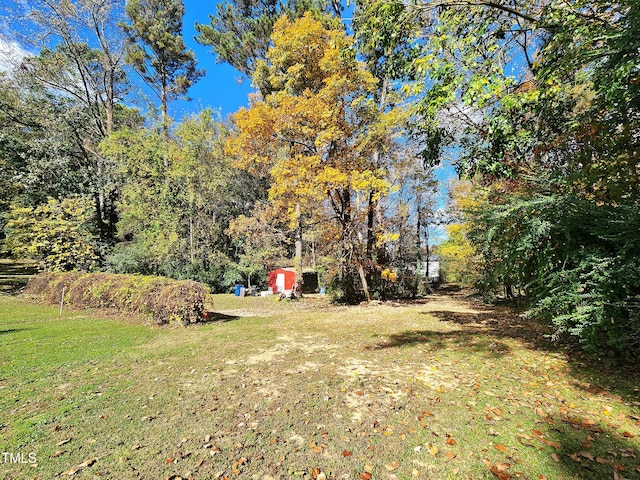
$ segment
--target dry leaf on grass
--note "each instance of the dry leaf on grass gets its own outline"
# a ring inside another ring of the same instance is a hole
[[[399,463],[394,461],[390,464],[386,464],[385,467],[387,470],[392,471],[396,470],[399,466]]]
[[[98,460],[98,458],[91,458],[71,469],[63,474],[64,475],[71,476],[76,474],[83,469],[91,466],[95,464]]]

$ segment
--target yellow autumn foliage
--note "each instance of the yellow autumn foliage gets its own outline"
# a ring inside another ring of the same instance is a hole
[[[339,25],[327,27],[330,19],[316,19],[310,12],[294,22],[284,16],[276,22],[272,36],[273,46],[269,49],[266,60],[258,63],[253,81],[260,88],[264,98],[237,112],[234,117],[237,133],[227,141],[226,151],[235,157],[237,167],[271,177],[270,199],[285,211],[293,212],[292,206],[300,204],[303,209],[317,208],[323,200],[340,198],[359,192],[375,192],[376,198],[386,194],[389,187],[383,170],[372,163],[372,152],[380,142],[371,138],[384,136],[385,128],[375,105],[370,99],[376,86],[376,80],[355,57],[352,40]],[[359,220],[364,216],[352,210],[353,218]]]

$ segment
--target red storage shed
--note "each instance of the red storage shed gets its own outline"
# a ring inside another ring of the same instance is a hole
[[[276,293],[294,290],[296,276],[294,268],[279,268],[268,273],[268,285],[273,293]]]

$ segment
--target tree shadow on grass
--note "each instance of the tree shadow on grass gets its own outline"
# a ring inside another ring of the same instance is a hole
[[[205,313],[204,321],[201,323],[222,323],[240,319],[241,317],[233,315],[228,315],[216,312],[209,311]]]
[[[435,318],[441,322],[458,325],[461,329],[452,331],[429,330],[407,331],[390,335],[388,340],[369,347],[375,349],[395,348],[413,344],[428,343],[435,348],[447,348],[451,346],[470,347],[479,350],[484,346],[493,354],[499,355],[509,353],[511,349],[503,342],[505,338],[515,339],[531,348],[548,351],[560,351],[564,346],[552,342],[548,336],[554,331],[547,325],[539,321],[526,319],[522,316],[505,307],[496,307],[488,306],[482,310],[459,312],[444,310],[425,311],[419,312],[423,315]]]
[[[441,322],[451,325],[456,325],[460,328],[454,331],[424,330],[406,331],[389,335],[386,340],[366,347],[371,350],[398,348],[411,345],[424,344],[438,350],[450,348],[464,348],[493,357],[510,354],[511,348],[504,339],[514,339],[529,349],[564,355],[570,374],[575,380],[574,385],[582,389],[588,394],[595,394],[610,398],[614,401],[623,401],[640,407],[640,371],[635,364],[622,364],[611,359],[600,359],[585,353],[574,339],[553,342],[550,337],[554,331],[553,326],[538,319],[527,318],[512,307],[483,304],[474,298],[469,300],[468,308],[462,311],[444,310],[422,311],[421,314],[435,318]]]
[[[457,330],[439,330],[437,326],[432,330],[411,330],[388,335],[384,340],[367,347],[368,350],[394,349],[409,346],[424,345],[434,350],[455,349],[483,355],[487,358],[501,357],[512,352],[512,343],[504,340],[513,339],[527,348],[544,352],[560,354],[567,360],[568,375],[573,386],[584,391],[584,398],[596,397],[592,405],[624,403],[628,406],[636,406],[638,417],[632,416],[633,424],[640,424],[640,375],[636,366],[608,365],[601,360],[587,355],[574,343],[553,343],[547,335],[553,333],[553,327],[535,319],[528,319],[510,307],[483,305],[473,302],[458,311],[438,310],[420,312],[451,326],[457,326]],[[637,432],[625,432],[623,427],[619,427],[613,416],[611,423],[598,423],[593,420],[593,412],[579,414],[571,410],[571,414],[557,414],[541,423],[534,430],[527,432],[529,439],[521,446],[516,443],[517,449],[534,448],[557,463],[558,478],[603,479],[640,479],[640,449],[633,437]],[[557,442],[557,447],[551,448],[549,442]],[[518,470],[517,465],[512,465],[513,473]],[[535,431],[542,432],[539,436]]]
[[[492,336],[498,338],[511,338],[519,341],[529,347],[549,351],[557,351],[567,347],[565,345],[552,342],[550,338],[554,330],[550,325],[536,319],[529,319],[507,307],[489,307],[478,312],[429,311],[420,313],[434,317],[440,321],[452,323],[465,327],[465,331],[470,328],[476,328],[473,333]]]
[[[8,329],[0,330],[0,335],[2,335],[14,333],[19,332],[19,331],[30,330],[29,328],[11,328],[13,329]]]
[[[424,344],[429,346],[433,349],[440,350],[452,348],[458,349],[463,348],[476,352],[480,352],[495,357],[499,357],[511,352],[511,348],[502,341],[491,337],[487,336],[485,331],[479,328],[468,327],[463,330],[446,332],[429,330],[409,331],[389,335],[386,340],[364,348],[368,350],[378,350],[404,347],[413,345]]]
[[[595,480],[624,479],[640,479],[640,452],[635,441],[624,436],[624,432],[612,424],[607,425],[577,416],[560,415],[548,418],[536,429],[529,432],[529,439],[521,443],[527,447],[554,452],[558,468],[567,473],[560,478],[570,478]],[[555,445],[552,449],[545,445]]]

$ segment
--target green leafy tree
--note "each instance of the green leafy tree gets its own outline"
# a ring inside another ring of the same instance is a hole
[[[459,169],[487,193],[481,208],[471,205],[462,211],[468,237],[484,258],[480,285],[489,291],[505,286],[507,294],[515,287],[525,290],[532,302],[532,311],[553,321],[560,333],[576,335],[589,349],[631,355],[638,347],[638,293],[635,225],[638,214],[638,127],[639,111],[637,22],[639,14],[637,2],[548,2],[543,5],[515,1],[507,5],[488,2],[431,2],[405,8],[421,19],[425,37],[421,53],[413,63],[417,73],[423,73],[425,81],[415,92],[420,98],[419,108],[428,116],[455,133],[461,152]]]
[[[81,270],[88,271],[98,266],[99,255],[96,236],[91,230],[91,200],[79,196],[60,200],[50,199],[46,204],[35,207],[13,207],[9,213],[5,228],[6,240],[5,247],[9,252],[18,257],[38,260],[44,269],[52,271]]]
[[[233,241],[238,251],[237,271],[247,278],[249,287],[257,282],[264,284],[268,271],[281,266],[287,257],[291,245],[289,243],[290,235],[287,218],[281,215],[273,206],[266,203],[256,204],[251,216],[241,215],[233,219],[230,223],[227,233]]]
[[[39,55],[26,58],[14,68],[14,79],[21,88],[30,90],[39,97],[40,102],[54,104],[41,109],[39,124],[44,126],[42,143],[49,143],[50,132],[65,129],[68,141],[63,142],[73,146],[74,157],[81,158],[82,170],[88,170],[89,190],[80,189],[75,193],[88,194],[95,196],[95,219],[103,242],[111,243],[115,232],[115,208],[114,201],[118,188],[113,183],[112,170],[101,155],[97,146],[102,139],[116,128],[122,128],[124,119],[133,120],[132,116],[123,113],[128,110],[121,105],[130,87],[124,70],[125,38],[117,23],[123,12],[121,2],[113,0],[80,0],[60,2],[45,0],[16,4],[11,16],[12,35],[22,42],[39,50]],[[63,123],[59,129],[55,121],[46,120],[42,114],[53,110],[74,111],[73,115],[60,116]],[[52,192],[53,197],[66,193]],[[53,170],[60,168],[50,165]],[[74,123],[74,115],[79,119]],[[78,185],[88,185],[83,181]]]
[[[227,129],[211,110],[206,110],[185,119],[177,126],[168,147],[161,132],[149,130],[114,132],[101,146],[108,157],[116,163],[124,184],[119,205],[120,220],[118,226],[120,239],[108,261],[109,268],[120,273],[138,272],[160,274],[177,278],[190,278],[203,281],[216,288],[223,288],[228,267],[234,260],[233,244],[226,232],[230,222],[254,203],[264,187],[246,172],[231,168],[231,158],[222,151],[228,134]],[[168,167],[164,164],[167,154],[171,160]]]
[[[188,88],[204,75],[204,71],[197,68],[197,64],[194,52],[186,48],[182,35],[183,16],[185,12],[182,0],[129,0],[126,5],[126,12],[130,23],[121,23],[122,27],[129,39],[126,58],[143,80],[152,90],[160,101],[165,135],[167,139],[169,126],[168,101],[187,95]]]

